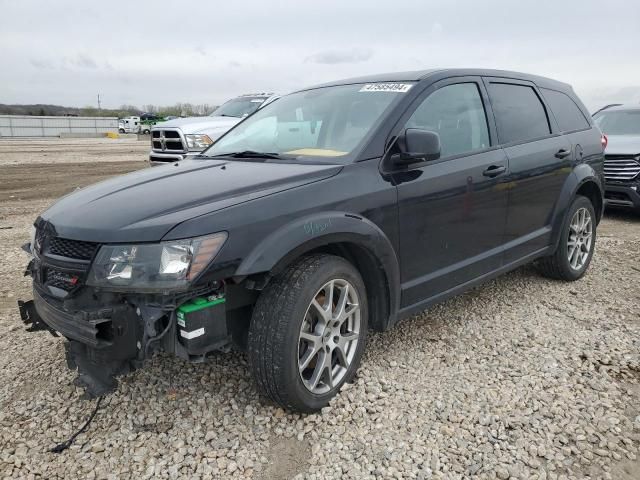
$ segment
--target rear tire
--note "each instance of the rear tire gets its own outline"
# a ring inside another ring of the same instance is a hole
[[[368,310],[364,283],[358,271],[343,258],[323,253],[304,257],[271,280],[256,302],[249,330],[247,350],[252,373],[260,393],[286,409],[299,412],[314,412],[327,405],[345,383],[352,380],[359,365],[366,341]]]
[[[538,266],[543,275],[551,278],[568,281],[576,281],[586,273],[592,259],[596,241],[596,216],[594,208],[590,200],[579,194],[574,200],[563,223],[559,242],[555,252],[551,256],[541,259]]]

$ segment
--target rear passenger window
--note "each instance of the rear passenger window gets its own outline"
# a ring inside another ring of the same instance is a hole
[[[572,131],[586,129],[591,126],[581,111],[572,99],[564,93],[552,90],[541,88],[541,91],[555,117],[559,127],[562,132]]]
[[[489,90],[492,106],[495,114],[499,138],[501,143],[524,142],[549,135],[551,132],[546,112],[540,99],[532,87],[521,85],[498,83],[490,83]]]
[[[473,83],[462,83],[443,87],[430,94],[415,111],[407,123],[406,128],[418,128],[432,131],[439,134],[441,143],[441,157],[451,156],[484,149],[490,146],[486,117],[482,101],[477,84]]]

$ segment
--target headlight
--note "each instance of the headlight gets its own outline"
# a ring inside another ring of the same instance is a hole
[[[202,134],[194,134],[192,135],[185,135],[186,140],[188,148],[192,150],[202,150],[206,148],[213,143],[213,142],[209,136]]]
[[[87,284],[100,287],[109,287],[129,291],[146,291],[171,290],[184,288],[199,275],[217,254],[227,238],[227,232],[221,232],[210,236],[152,244],[122,245],[105,245],[101,247],[92,265]]]

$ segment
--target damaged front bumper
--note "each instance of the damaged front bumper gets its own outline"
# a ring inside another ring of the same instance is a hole
[[[206,297],[196,297],[177,307],[171,304],[164,306],[144,302],[144,296],[133,299],[119,298],[120,302],[109,304],[105,302],[94,308],[77,309],[71,312],[66,310],[64,304],[43,294],[34,286],[34,300],[19,303],[20,314],[24,323],[29,325],[28,331],[48,331],[55,336],[61,335],[68,340],[65,346],[68,368],[79,371],[74,383],[83,388],[89,398],[100,396],[115,389],[117,385],[116,377],[141,367],[146,359],[159,349],[192,362],[202,362],[210,352],[216,350],[227,351],[232,341],[225,315],[225,300],[222,289]],[[101,304],[100,293],[92,292],[91,298],[97,304]]]
[[[28,331],[48,331],[55,336],[61,335],[67,339],[66,356],[69,368],[78,371],[77,385],[84,387],[89,397],[103,395],[117,386],[116,376],[138,368],[157,350],[162,350],[192,362],[202,362],[212,350],[227,350],[232,342],[228,323],[226,297],[227,286],[223,280],[208,280],[185,290],[145,292],[114,290],[87,284],[88,275],[99,248],[99,244],[58,238],[53,232],[39,227],[31,244],[24,245],[23,249],[32,256],[24,274],[33,279],[33,300],[18,304],[22,321],[29,325]]]
[[[71,299],[61,300],[46,294],[34,281],[33,300],[18,302],[21,319],[28,325],[27,331],[47,331],[56,336],[62,335],[68,340],[65,346],[68,368],[79,371],[74,383],[78,386],[83,387],[88,397],[100,396],[115,389],[117,385],[116,377],[141,367],[146,359],[159,349],[192,362],[202,362],[211,351],[218,350],[227,351],[231,343],[231,336],[227,327],[223,284],[217,284],[218,288],[205,296],[199,291],[184,295],[180,298],[165,298],[165,304],[153,295],[117,295],[101,292],[86,286]]]
[[[137,345],[142,335],[140,325],[132,308],[125,305],[93,311],[79,311],[72,314],[64,311],[63,307],[45,299],[43,295],[34,288],[34,300],[19,303],[20,314],[24,323],[30,325],[29,331],[47,330],[55,336],[60,334],[68,340],[65,346],[67,364],[70,369],[78,371],[78,376],[73,383],[84,388],[88,397],[100,396],[114,389],[117,385],[116,376],[133,370],[143,360],[138,353]]]

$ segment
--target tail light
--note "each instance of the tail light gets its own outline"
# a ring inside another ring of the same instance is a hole
[[[608,139],[606,135],[602,134],[601,137],[601,143],[603,150],[606,149],[606,148],[608,144]]]

